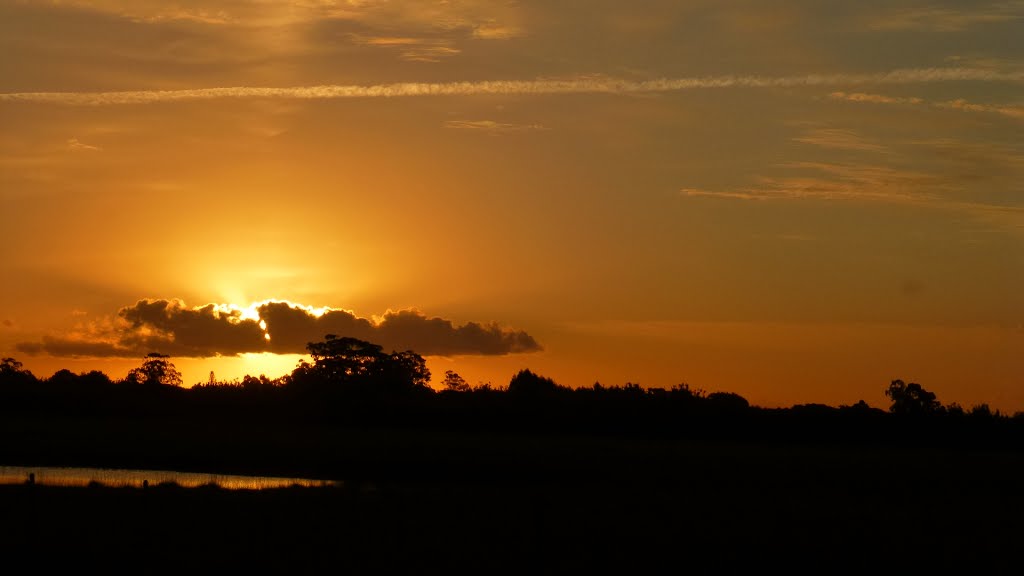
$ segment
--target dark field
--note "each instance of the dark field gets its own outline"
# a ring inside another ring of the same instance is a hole
[[[1024,497],[1020,489],[1024,460],[1013,452],[826,443],[655,440],[647,437],[548,435],[500,435],[464,436],[419,430],[361,430],[315,440],[317,450],[332,449],[332,460],[353,468],[332,476],[346,481],[342,488],[299,488],[245,491],[160,485],[142,489],[107,487],[0,486],[3,553],[7,559],[26,557],[135,573],[256,569],[262,572],[398,572],[425,571],[558,573],[612,568],[657,572],[729,573],[768,569],[866,573],[955,569],[975,573],[1017,573],[1024,526]],[[271,459],[273,471],[303,472]],[[268,467],[254,467],[250,472],[268,473]],[[240,471],[246,455],[230,471]]]

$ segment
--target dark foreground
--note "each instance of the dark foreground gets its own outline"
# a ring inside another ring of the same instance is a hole
[[[35,485],[0,486],[0,539],[5,567],[26,559],[40,570],[63,563],[77,569],[96,567],[106,572],[157,573],[257,570],[261,573],[365,573],[369,572],[556,573],[617,569],[646,573],[734,573],[770,569],[822,573],[918,573],[934,569],[972,573],[1017,573],[1024,534],[1024,459],[1017,452],[776,442],[685,443],[592,438],[507,439],[499,470],[484,452],[463,452],[457,468],[427,470],[353,476],[341,488],[296,488],[250,491],[158,485],[143,489],[108,487],[60,488]],[[585,466],[601,454],[601,467]],[[482,468],[474,469],[471,454],[477,454]]]
[[[987,411],[944,408],[921,388],[893,382],[893,414],[865,405],[757,409],[735,394],[701,394],[687,389],[645,390],[640,387],[565,389],[535,375],[519,373],[506,390],[478,389],[437,393],[397,380],[338,381],[299,371],[289,383],[258,382],[194,388],[89,382],[91,375],[40,382],[22,372],[8,370],[16,381],[0,386],[0,462],[6,465],[109,467],[330,479],[345,483],[339,488],[291,488],[256,492],[170,486],[57,488],[35,485],[0,486],[0,569],[2,573],[78,571],[90,573],[472,573],[714,573],[1017,573],[1024,534],[1024,414],[1010,418]]]

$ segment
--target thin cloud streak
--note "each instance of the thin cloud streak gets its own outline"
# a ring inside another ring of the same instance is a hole
[[[848,182],[811,177],[807,178],[764,178],[760,188],[753,187],[736,190],[709,190],[690,188],[680,189],[680,195],[686,197],[705,197],[744,201],[797,201],[804,200],[877,202],[925,207],[968,214],[977,219],[988,222],[992,225],[1009,230],[1024,231],[1024,207],[952,200],[922,193],[913,193],[883,190],[872,192]]]
[[[761,177],[755,185],[730,190],[712,190],[696,188],[684,188],[679,191],[680,196],[691,198],[704,197],[743,201],[829,201],[872,202],[916,206],[965,213],[1005,229],[1024,230],[1024,206],[958,200],[935,192],[956,193],[956,187],[934,175],[881,166],[811,162],[790,162],[781,167],[799,171],[797,175],[781,177]]]
[[[977,25],[1012,22],[1024,18],[1024,2],[1017,0],[1001,2],[986,6],[973,6],[968,9],[958,9],[935,7],[926,7],[906,10],[888,15],[873,22],[870,27],[876,30],[925,30],[937,32],[960,32]]]
[[[523,124],[503,123],[490,120],[449,120],[444,123],[445,128],[461,130],[477,131],[493,134],[538,131],[545,131],[549,128],[539,124]]]
[[[830,128],[821,128],[808,131],[797,137],[793,138],[794,141],[825,148],[877,152],[885,152],[887,148],[865,138],[854,131],[850,130]]]
[[[1017,119],[1024,119],[1024,106],[979,104],[970,102],[964,99],[939,102],[929,102],[917,97],[895,97],[878,94],[860,93],[849,93],[839,91],[829,94],[830,99],[861,103],[878,104],[886,104],[930,106],[941,109],[998,114]]]
[[[229,87],[152,91],[87,92],[25,92],[0,94],[0,102],[21,102],[89,106],[138,104],[240,98],[317,99],[387,98],[435,96],[598,94],[636,94],[722,88],[776,88],[780,87],[909,84],[964,81],[1024,83],[1024,72],[1002,72],[988,69],[968,68],[924,68],[920,69],[904,69],[872,74],[820,74],[797,76],[717,76],[636,81],[595,76],[560,79],[510,80],[434,83],[398,83],[374,85],[332,85],[285,87]]]

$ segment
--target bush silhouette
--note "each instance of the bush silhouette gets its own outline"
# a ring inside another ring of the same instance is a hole
[[[523,369],[514,376],[510,381],[508,388],[508,394],[524,396],[539,396],[550,395],[563,389],[550,378],[540,376],[527,369]]]

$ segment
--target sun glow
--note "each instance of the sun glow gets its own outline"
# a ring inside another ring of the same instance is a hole
[[[247,306],[242,306],[235,304],[212,303],[193,308],[197,310],[208,306],[212,306],[216,314],[227,318],[229,322],[236,324],[246,321],[255,321],[263,332],[263,337],[266,342],[271,341],[271,335],[269,331],[267,322],[260,316],[259,309],[268,304],[283,304],[295,310],[301,310],[317,318],[321,317],[329,312],[337,310],[355,314],[351,311],[327,306],[317,307],[297,303],[282,299],[267,299],[251,303]]]
[[[269,378],[274,379],[291,373],[297,365],[305,356],[297,354],[279,354],[264,352],[262,353],[244,353],[231,357],[223,357],[201,361],[189,361],[183,362],[182,370],[184,374],[188,368],[189,373],[194,372],[193,381],[206,381],[211,370],[215,371],[216,380],[228,382],[242,379],[246,375],[254,376],[265,375]]]

